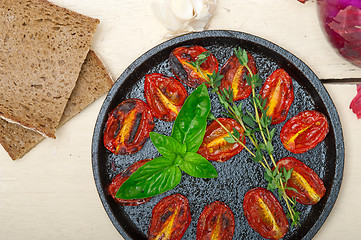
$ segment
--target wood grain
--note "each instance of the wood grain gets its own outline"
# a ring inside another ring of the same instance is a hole
[[[0,149],[0,239],[18,240],[23,239],[122,239],[111,223],[102,206],[94,184],[91,163],[91,142],[94,125],[104,97],[102,97],[58,130],[56,140],[48,139],[41,143],[21,160],[13,162],[3,149]],[[315,1],[309,1],[304,5],[295,0],[274,0],[270,1],[260,0],[219,0],[216,14],[210,23],[210,29],[228,29],[247,32],[269,40],[291,52],[302,60],[321,78],[356,78],[361,76],[361,69],[340,58],[325,39],[318,22]],[[101,20],[91,47],[96,51],[115,78],[120,75],[129,64],[146,51],[163,41],[167,31],[150,10],[151,0],[76,0],[51,0],[56,4]],[[345,172],[340,194],[335,206],[326,222],[314,238],[315,240],[338,239],[358,239],[361,234],[361,210],[358,203],[361,196],[361,163],[360,159],[361,123],[348,107],[356,91],[356,87],[352,85],[327,84],[326,86],[338,110],[343,127],[346,149]]]

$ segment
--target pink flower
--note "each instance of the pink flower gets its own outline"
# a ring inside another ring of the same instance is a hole
[[[357,94],[353,100],[352,101],[350,105],[350,109],[352,109],[352,111],[356,114],[358,119],[360,119],[361,117],[361,84],[359,85],[357,85]]]

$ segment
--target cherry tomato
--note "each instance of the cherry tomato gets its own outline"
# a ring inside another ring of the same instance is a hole
[[[277,166],[278,166],[281,172],[284,167],[287,170],[293,169],[291,177],[287,182],[287,186],[293,188],[297,190],[297,192],[293,190],[286,190],[286,193],[289,197],[294,198],[301,204],[312,205],[317,203],[324,195],[326,190],[322,181],[316,173],[311,169],[303,163],[295,158],[291,157],[286,157],[277,162]]]
[[[249,75],[247,68],[241,65],[236,55],[232,55],[221,69],[220,74],[224,76],[221,82],[220,89],[227,89],[227,91],[230,87],[233,91],[233,101],[241,100],[246,98],[250,95],[252,91],[252,86],[248,85],[245,78],[246,74]],[[248,59],[248,66],[254,75],[258,72],[253,56],[249,53],[247,53]]]
[[[263,237],[269,239],[280,239],[288,232],[289,226],[286,216],[280,204],[271,192],[263,188],[258,187],[251,190],[246,193],[244,198],[243,207],[244,213],[248,222],[251,227]]]
[[[149,132],[153,131],[154,125],[153,117],[149,108],[142,100],[132,98],[122,102],[109,114],[104,133],[104,144],[106,148],[115,154],[121,154],[123,155],[135,153],[141,149],[146,141],[149,137]]]
[[[210,55],[205,62],[200,65],[200,72],[193,66],[188,62],[193,62],[197,60],[200,54],[208,50],[198,45],[194,46],[188,47],[179,47],[173,50],[170,55],[169,62],[171,68],[175,76],[181,81],[190,87],[195,88],[205,82],[208,82],[208,77],[206,77],[214,72],[212,71],[218,71],[218,62],[216,58],[211,54]]]
[[[235,228],[235,223],[234,216],[230,208],[225,204],[223,202],[215,201],[205,207],[199,218],[197,226],[197,240],[232,240]]]
[[[189,203],[187,198],[180,194],[175,194],[164,198],[154,207],[152,213],[152,218],[148,230],[148,240],[180,240],[186,231],[191,221],[191,215],[190,210]]]
[[[294,153],[303,153],[309,150],[314,148],[317,144],[323,141],[329,131],[329,126],[326,117],[322,113],[312,110],[308,110],[300,113],[289,120],[285,124],[282,128],[280,135],[281,141],[286,149]]]
[[[276,124],[281,122],[285,120],[287,116],[290,107],[293,102],[294,98],[294,94],[293,90],[292,79],[285,70],[281,69],[277,69],[267,78],[261,89],[260,94],[263,99],[267,99],[265,110],[267,107],[267,115],[273,118],[271,124]]]
[[[115,201],[119,202],[121,205],[128,206],[136,206],[144,203],[150,200],[152,198],[136,199],[128,200],[117,198],[116,199],[116,194],[122,184],[137,170],[147,162],[153,159],[145,159],[136,162],[126,169],[114,177],[111,183],[108,188],[108,191]]]
[[[232,157],[240,152],[244,148],[241,144],[237,142],[233,143],[228,143],[224,138],[229,136],[228,132],[216,121],[214,120],[211,124],[207,126],[205,135],[202,143],[198,151],[198,153],[207,159],[211,161],[224,162],[228,160]],[[218,120],[229,132],[233,133],[233,127],[240,133],[240,140],[245,144],[244,130],[234,119],[226,118],[218,118]]]
[[[180,110],[184,102],[188,95],[186,90],[180,82],[175,79],[171,77],[167,77],[159,73],[153,73],[145,76],[145,97],[152,111],[153,116],[161,120],[166,121],[174,121]]]

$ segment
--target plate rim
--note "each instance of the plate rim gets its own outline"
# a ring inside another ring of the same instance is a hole
[[[333,178],[333,182],[330,194],[320,215],[315,224],[310,229],[303,239],[312,239],[320,229],[331,212],[337,200],[341,186],[343,177],[345,152],[344,147],[343,133],[339,116],[336,108],[328,92],[316,75],[304,62],[288,51],[276,44],[265,39],[248,33],[231,30],[208,30],[206,31],[188,33],[168,40],[159,44],[147,51],[130,64],[117,79],[110,91],[108,93],[101,107],[94,127],[91,152],[92,158],[93,175],[98,194],[101,200],[103,206],[107,214],[114,226],[124,239],[132,239],[125,230],[123,226],[119,222],[111,208],[105,196],[105,189],[101,182],[98,161],[99,136],[101,133],[96,131],[97,127],[102,124],[104,118],[110,110],[110,103],[113,99],[116,93],[123,83],[132,73],[136,69],[143,64],[143,62],[158,53],[174,45],[191,40],[203,38],[223,37],[224,38],[235,38],[241,40],[245,40],[269,49],[281,55],[299,69],[309,80],[312,85],[317,91],[321,99],[327,106],[326,110],[330,117],[331,124],[334,128],[336,151],[335,173]]]

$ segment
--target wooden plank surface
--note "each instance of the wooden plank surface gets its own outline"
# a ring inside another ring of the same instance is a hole
[[[0,148],[0,239],[122,239],[111,223],[104,210],[98,197],[93,178],[91,164],[91,139],[95,121],[104,97],[102,97],[60,129],[56,134],[57,139],[47,139],[41,143],[21,160],[12,161],[4,150]],[[302,60],[321,78],[348,78],[361,77],[361,70],[339,57],[325,39],[318,22],[315,0],[303,5],[296,0],[274,0],[270,1],[260,0],[220,0],[215,16],[210,23],[209,29],[227,29],[247,32],[264,38],[281,46],[294,54]],[[51,0],[56,4],[93,17],[99,18],[101,22],[97,30],[93,44],[93,48],[103,60],[113,77],[119,76],[129,64],[146,51],[165,40],[166,30],[150,10],[151,0]],[[361,122],[349,109],[349,104],[356,92],[355,85],[326,84],[326,86],[339,112],[344,132],[346,151],[344,178],[339,197],[334,208],[326,222],[314,239],[358,239],[361,233],[361,208],[357,205],[361,195],[360,181],[361,162],[359,158],[361,152],[360,147]]]

